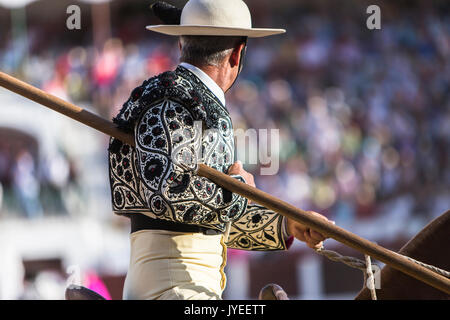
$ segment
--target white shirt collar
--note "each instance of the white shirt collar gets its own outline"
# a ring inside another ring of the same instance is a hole
[[[183,62],[179,65],[187,69],[197,76],[208,88],[208,89],[212,91],[215,96],[219,99],[221,103],[225,106],[225,96],[223,90],[218,86],[216,82],[203,71],[199,68],[195,66],[185,62]]]

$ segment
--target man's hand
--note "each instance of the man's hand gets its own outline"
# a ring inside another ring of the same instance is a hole
[[[228,171],[228,175],[238,175],[242,176],[248,185],[255,187],[255,184],[253,175],[245,171],[243,168],[242,162],[238,160],[234,164],[229,167]],[[252,201],[248,200],[248,204],[252,203],[250,202]]]
[[[287,230],[288,234],[293,236],[299,240],[305,242],[309,247],[313,249],[317,249],[321,248],[326,237],[320,233],[309,228],[291,219],[287,219],[286,224],[287,222]],[[314,215],[319,218],[323,219],[331,223],[335,222],[330,221],[324,216],[320,214],[313,211],[308,211],[308,213]]]
[[[228,175],[238,175],[242,176],[248,185],[255,187],[254,179],[253,175],[245,171],[243,168],[242,162],[238,160],[234,164],[229,167],[228,171]]]

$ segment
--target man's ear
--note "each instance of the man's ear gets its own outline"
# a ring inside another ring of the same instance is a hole
[[[233,49],[232,53],[231,53],[229,61],[232,68],[233,67],[238,67],[240,62],[240,58],[243,53],[243,50],[246,44],[242,43],[240,45]]]

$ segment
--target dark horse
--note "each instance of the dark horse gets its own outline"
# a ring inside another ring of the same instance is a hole
[[[448,251],[450,236],[450,211],[448,211],[431,222],[414,237],[400,249],[399,253],[445,270],[450,270],[450,255]],[[381,271],[381,288],[376,290],[377,298],[381,300],[394,299],[398,300],[403,299],[413,300],[420,299],[450,299],[449,295],[386,265]],[[70,286],[66,291],[66,299],[71,300],[99,300],[104,298],[84,287]],[[288,299],[286,294],[281,287],[275,284],[269,284],[262,289],[259,295],[259,300],[284,300]],[[356,299],[361,300],[371,300],[370,293],[366,287],[359,292]]]
[[[409,241],[400,249],[399,253],[445,270],[450,270],[450,255],[448,250],[450,237],[450,211],[448,211],[431,222],[426,226],[413,238]],[[449,295],[401,272],[389,266],[385,266],[381,271],[381,282],[380,289],[376,289],[377,299],[384,300],[398,300],[402,299],[409,300],[430,299],[434,300],[439,299],[450,299]],[[269,284],[262,289],[259,296],[260,300],[285,300],[287,297],[282,288],[275,284]],[[354,299],[361,300],[370,300],[371,296],[368,289],[364,287]]]
[[[448,211],[431,222],[400,249],[399,253],[445,270],[450,270],[450,254],[449,250],[450,230],[450,211]],[[381,300],[396,299],[406,299],[410,300],[423,299],[450,299],[449,295],[386,265],[381,271],[381,288],[376,290],[377,298]],[[355,298],[361,300],[371,299],[369,289],[363,288]]]

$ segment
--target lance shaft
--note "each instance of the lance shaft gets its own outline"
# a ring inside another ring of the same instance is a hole
[[[213,169],[203,164],[199,164],[197,174],[209,179],[218,185],[264,206],[288,218],[296,221],[365,254],[369,255],[400,271],[426,283],[450,295],[450,280],[409,260],[404,256],[380,246],[359,236],[293,206],[258,189],[243,183],[223,173]],[[113,123],[75,105],[65,101],[30,85],[4,73],[0,72],[0,85],[11,91],[52,109],[101,132],[114,137],[130,145],[135,146],[134,137],[119,130]]]
[[[57,112],[65,115],[88,126],[104,133],[107,135],[115,137],[129,144],[134,145],[134,141],[133,137],[119,130],[109,121],[101,117],[82,108],[39,89],[7,74],[0,72],[0,86],[47,107]]]

